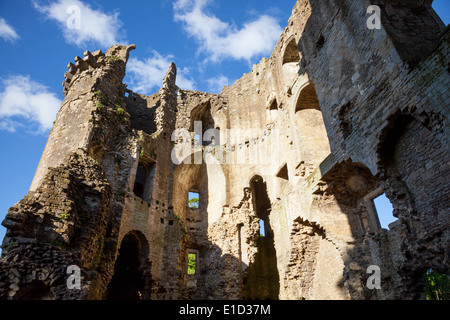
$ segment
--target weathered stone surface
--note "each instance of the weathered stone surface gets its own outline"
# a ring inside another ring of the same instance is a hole
[[[136,46],[115,45],[106,52],[88,52],[68,65],[64,83],[65,97],[27,196],[10,209],[3,223],[7,230],[0,262],[0,299],[249,299],[423,299],[424,274],[428,268],[449,274],[450,223],[449,93],[449,31],[434,16],[428,1],[374,1],[382,8],[382,29],[367,29],[367,2],[362,0],[331,1],[299,0],[271,56],[264,59],[219,95],[177,88],[175,63],[171,63],[160,90],[150,97],[130,91],[123,82],[128,55]],[[381,229],[372,199],[384,192],[391,202],[398,220],[390,225],[390,230]],[[68,265],[77,265],[82,269],[81,290],[69,290],[66,285]],[[375,291],[366,286],[368,266],[381,267],[381,289]],[[189,192],[199,193],[198,209],[189,207]],[[266,234],[260,236],[262,220]]]

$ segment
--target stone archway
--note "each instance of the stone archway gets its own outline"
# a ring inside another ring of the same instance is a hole
[[[107,293],[107,300],[140,300],[147,296],[149,289],[148,278],[151,277],[146,267],[147,258],[149,253],[148,242],[143,234],[137,231],[130,232],[122,239],[117,259],[114,268],[114,274],[108,286]]]
[[[300,159],[301,161],[297,167],[300,171],[301,166],[308,168],[308,172],[312,172],[331,152],[329,140],[321,108],[314,84],[310,82],[303,85],[298,92],[292,108],[293,123],[296,128],[297,143],[301,150]]]
[[[301,59],[300,56],[296,40],[294,36],[293,36],[287,40],[285,45],[284,52],[282,58],[282,65],[281,69],[283,82],[286,87],[290,87],[298,75],[299,71],[299,63]]]
[[[52,292],[51,287],[46,284],[42,281],[34,280],[31,282],[23,285],[14,297],[14,300],[53,300],[56,298]]]

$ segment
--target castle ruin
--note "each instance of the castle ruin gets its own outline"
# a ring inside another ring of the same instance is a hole
[[[64,98],[28,194],[10,209],[2,225],[7,228],[0,261],[0,299],[162,299],[276,299],[291,300],[338,299],[424,299],[425,272],[430,269],[449,275],[450,235],[449,72],[449,31],[430,6],[433,0],[298,0],[286,27],[270,56],[219,94],[183,90],[176,86],[176,65],[171,63],[160,90],[150,97],[130,91],[123,82],[127,60],[135,46],[114,45],[105,52],[86,52],[69,64],[63,84]],[[384,193],[392,203],[397,220],[386,229],[381,228],[373,199]],[[381,10],[381,28],[368,28],[368,6],[377,5]],[[80,288],[68,287],[69,266],[80,268]],[[380,288],[367,287],[370,265],[379,268]],[[198,198],[197,206],[189,206],[190,192]]]

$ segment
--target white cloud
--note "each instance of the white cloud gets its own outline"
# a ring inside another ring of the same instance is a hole
[[[164,56],[155,51],[154,50],[152,56],[142,61],[136,58],[131,57],[127,64],[127,73],[129,76],[131,81],[130,86],[135,92],[139,92],[143,94],[149,94],[154,88],[159,89],[162,85],[162,81],[165,76],[174,57],[171,55]],[[177,68],[177,84],[181,89],[193,90],[195,85],[194,80],[188,76],[190,70],[186,68],[181,69]]]
[[[11,26],[2,18],[0,18],[0,37],[4,39],[6,41],[14,42],[14,41],[19,39],[20,38],[19,36],[12,26]]]
[[[199,50],[202,50],[211,55],[211,61],[217,61],[222,58],[232,58],[238,60],[249,60],[257,55],[266,54],[270,54],[283,29],[274,17],[266,15],[262,15],[255,20],[245,23],[241,29],[222,21],[215,16],[206,12],[205,9],[210,0],[179,0],[174,3],[175,21],[179,21],[183,23],[184,30],[199,42],[200,46]]]
[[[208,86],[208,90],[213,93],[217,93],[217,94],[221,93],[224,86],[228,86],[231,85],[231,82],[229,78],[223,75],[219,75],[219,76],[212,78],[211,78],[207,80]]]
[[[0,130],[5,130],[13,132],[19,127],[25,126],[24,123],[17,121],[17,117],[38,124],[38,132],[44,132],[50,130],[54,121],[62,101],[58,99],[54,93],[49,92],[47,87],[31,80],[29,76],[15,75],[1,80],[3,90],[0,93]]]
[[[92,42],[106,48],[116,43],[120,43],[122,22],[119,19],[119,12],[109,14],[93,9],[90,5],[78,0],[59,0],[46,5],[41,5],[35,0],[33,2],[35,8],[42,13],[49,19],[55,20],[59,25],[67,42],[77,45],[79,47],[83,47]]]
[[[20,127],[24,127],[24,124],[21,123],[7,118],[5,119],[0,118],[0,131],[7,131],[12,133],[16,132],[16,129]]]

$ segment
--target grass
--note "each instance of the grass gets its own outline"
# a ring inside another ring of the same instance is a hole
[[[70,214],[68,213],[64,213],[62,214],[61,214],[57,217],[62,221],[66,221],[70,218]]]
[[[188,266],[187,273],[190,275],[195,275],[196,271],[196,254],[191,253],[189,254],[188,255]]]
[[[199,198],[191,198],[189,201],[188,206],[189,204],[189,208],[198,209],[199,207]]]
[[[124,113],[124,109],[120,107],[117,107],[116,110],[119,115],[123,115]]]
[[[441,274],[430,269],[425,273],[426,283],[425,289],[426,293],[426,300],[450,300],[450,277],[445,274]]]
[[[93,269],[97,269],[98,266],[103,252],[104,244],[104,238],[102,235],[98,240],[98,249],[95,256],[94,256],[92,264]]]
[[[100,111],[103,109],[104,109],[105,105],[100,102],[98,102],[97,105],[97,110]]]

